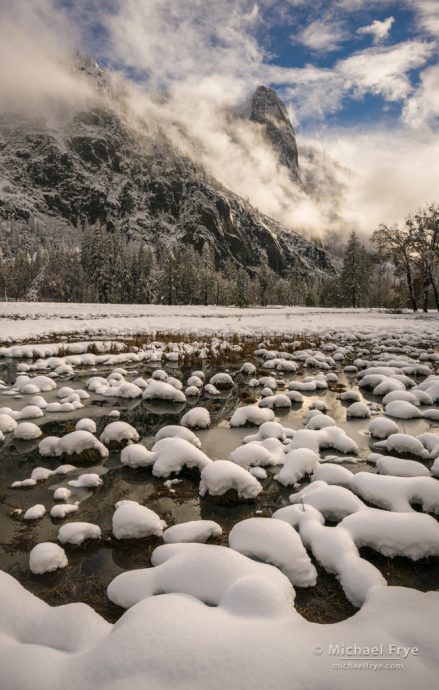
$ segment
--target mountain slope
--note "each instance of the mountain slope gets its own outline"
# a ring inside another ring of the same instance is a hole
[[[110,98],[103,71],[92,62],[84,65],[88,76],[106,96],[87,108],[55,118],[31,117],[11,112],[0,113],[0,219],[13,219],[23,226],[33,220],[51,225],[56,221],[73,239],[78,227],[101,222],[110,230],[118,228],[132,239],[144,241],[154,248],[175,241],[191,244],[200,250],[206,242],[212,245],[220,267],[229,257],[248,269],[256,268],[266,256],[270,266],[281,274],[293,268],[302,273],[333,271],[331,262],[324,251],[302,236],[284,228],[260,213],[207,175],[199,165],[177,151],[163,133],[153,128],[141,130],[130,124],[119,104]],[[279,127],[289,135],[278,152],[281,164],[288,164],[288,151],[292,154],[291,171],[297,170],[297,149],[285,122],[278,122],[274,146],[279,139]]]

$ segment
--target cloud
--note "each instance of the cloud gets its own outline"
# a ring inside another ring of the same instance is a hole
[[[425,132],[408,131],[402,127],[398,129],[364,132],[356,130],[327,130],[320,136],[309,137],[308,144],[323,147],[326,152],[350,170],[343,200],[343,219],[346,228],[352,222],[352,227],[368,236],[381,223],[393,223],[401,220],[412,211],[436,200],[439,186],[439,169],[437,162],[439,155],[439,141]]]
[[[379,95],[390,101],[405,99],[412,90],[412,85],[408,75],[411,71],[424,65],[435,50],[434,44],[420,41],[408,41],[386,48],[372,48],[353,55],[338,63],[337,69],[346,82],[346,88],[352,88],[358,97],[368,93]]]
[[[406,104],[403,111],[403,121],[411,127],[418,128],[437,125],[439,122],[439,63],[429,67],[420,74],[420,83],[412,97]]]
[[[357,34],[364,35],[370,34],[373,38],[373,43],[377,44],[383,41],[388,38],[391,28],[395,20],[393,16],[391,16],[386,19],[381,21],[379,20],[375,20],[369,25],[362,27],[357,30]]]
[[[298,35],[292,34],[291,39],[293,43],[300,42],[308,48],[314,51],[332,52],[338,50],[343,42],[349,37],[343,22],[338,20],[327,20],[323,19],[314,21],[304,28]]]
[[[439,36],[439,5],[437,0],[408,0],[408,3],[415,13],[418,27],[422,30],[433,36]]]
[[[78,77],[69,66],[75,46],[75,32],[69,25],[67,16],[52,0],[35,0],[30,5],[6,0],[2,9],[2,22],[0,32],[0,63],[3,67],[0,71],[0,110],[13,106],[21,106],[30,114],[34,111],[42,108],[46,111],[57,108],[61,105],[80,107],[92,97],[92,91],[89,85]]]

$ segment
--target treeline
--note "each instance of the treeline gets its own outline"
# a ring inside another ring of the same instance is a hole
[[[213,249],[206,244],[200,253],[192,247],[174,243],[154,252],[144,244],[128,240],[119,232],[110,232],[99,226],[87,228],[83,231],[80,247],[74,247],[71,243],[47,244],[38,250],[3,247],[0,256],[0,298],[4,300],[122,303],[209,304],[247,306],[272,304],[338,307],[384,307],[397,310],[408,307],[415,309],[439,308],[438,284],[439,276],[439,208],[433,205],[416,214],[408,217],[402,227],[381,225],[373,234],[370,246],[366,247],[353,231],[337,260],[339,268],[334,275],[325,276],[316,272],[306,274],[296,266],[282,277],[272,271],[265,260],[252,273],[229,259],[219,270]]]
[[[355,233],[351,234],[345,248],[340,273],[326,282],[322,294],[322,304],[328,306],[341,306],[364,307],[380,306],[400,309],[409,307],[416,311],[421,308],[425,313],[430,307],[439,310],[439,206],[432,204],[416,213],[407,217],[402,225],[387,226],[383,224],[373,233],[369,250],[361,243]]]
[[[121,233],[107,231],[102,227],[90,227],[83,232],[80,247],[76,249],[64,244],[32,251],[19,249],[9,254],[4,251],[0,257],[0,295],[3,300],[121,303],[213,304],[247,306],[251,304],[314,304],[318,298],[320,281],[312,276],[304,276],[294,269],[285,277],[276,276],[265,261],[252,275],[231,260],[227,261],[220,271],[217,267],[214,250],[206,244],[200,253],[192,247],[173,243],[155,252],[144,244],[127,240]]]

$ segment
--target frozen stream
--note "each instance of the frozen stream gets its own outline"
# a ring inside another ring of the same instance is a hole
[[[112,536],[111,521],[116,501],[128,498],[148,506],[170,525],[197,519],[216,520],[223,529],[223,536],[213,542],[227,544],[228,531],[239,521],[256,515],[270,517],[274,511],[289,504],[288,496],[299,487],[284,487],[272,479],[278,468],[270,468],[256,503],[241,502],[223,506],[198,495],[198,481],[188,477],[168,488],[162,478],[153,477],[150,469],[130,469],[120,463],[120,451],[111,452],[108,458],[96,465],[85,465],[67,477],[55,475],[31,488],[10,489],[11,482],[27,478],[36,465],[53,469],[60,463],[58,458],[42,458],[37,450],[40,439],[20,442],[8,434],[0,449],[0,568],[10,573],[28,589],[53,605],[78,600],[88,603],[110,621],[115,621],[122,611],[106,598],[106,587],[115,576],[126,570],[149,566],[151,551],[161,542],[160,538],[117,540]],[[93,523],[102,527],[103,539],[98,541],[90,540],[80,547],[65,546],[70,567],[41,576],[33,575],[29,569],[29,551],[39,542],[56,540],[61,521],[52,519],[47,512],[40,521],[25,522],[16,510],[24,511],[38,502],[50,509],[54,490],[84,472],[97,472],[104,482],[97,489],[76,489],[74,497],[79,503],[79,510],[71,519]],[[97,421],[97,437],[112,419],[108,414],[115,409],[120,411],[120,419],[136,427],[143,445],[151,449],[156,431],[168,424],[178,424],[191,404],[158,401],[110,399],[92,393],[82,408],[73,412],[49,413],[31,421],[41,426],[44,435],[61,436],[71,431],[79,418],[86,417]],[[257,404],[261,390],[248,387],[249,377],[238,373],[242,362],[212,368],[208,362],[203,366],[206,380],[219,371],[229,371],[234,378],[235,388],[218,396],[204,395],[192,405],[201,405],[209,410],[212,423],[210,429],[197,431],[204,452],[212,459],[226,459],[252,430],[248,427],[230,428],[229,419],[236,408],[243,404]],[[346,420],[346,406],[338,397],[341,391],[358,389],[355,375],[344,374],[342,365],[337,365],[338,382],[325,390],[304,394],[304,401],[287,410],[276,409],[276,420],[286,427],[297,429],[303,428],[305,414],[318,399],[327,404],[327,414],[358,444],[358,463],[344,462],[343,466],[354,472],[376,470],[364,460],[373,447],[373,442],[367,430],[370,419]],[[304,589],[297,588],[296,608],[306,617],[317,622],[333,622],[349,617],[355,610],[346,599],[335,577],[318,567],[317,586]],[[368,549],[362,549],[362,555],[379,568],[390,584],[399,584],[425,590],[438,589],[439,558],[423,559],[414,563],[404,558],[388,559]],[[57,384],[82,390],[91,375],[108,376],[114,366],[99,366],[97,372],[79,368],[73,375],[59,377]],[[399,421],[400,431],[416,436],[428,430],[438,433],[437,422],[418,419]],[[142,363],[126,366],[126,380],[131,381],[140,376],[147,378],[159,365]],[[0,395],[0,405],[20,411],[33,395],[12,396]],[[9,386],[15,381],[17,360],[6,359],[1,362],[0,376]],[[171,375],[185,382],[194,367],[167,364],[164,368]],[[278,379],[301,381],[312,372],[307,370],[296,375],[275,373]],[[376,403],[382,413],[381,398],[363,390],[362,399],[369,403]],[[245,357],[258,366],[257,376],[268,375],[259,358]],[[43,394],[48,402],[57,401],[56,390]],[[337,454],[329,449],[322,451],[322,457]],[[309,483],[308,477],[300,481],[300,489]]]

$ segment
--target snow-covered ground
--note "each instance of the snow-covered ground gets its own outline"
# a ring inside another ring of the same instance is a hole
[[[0,690],[144,690],[221,690],[323,690],[327,688],[428,689],[438,684],[439,592],[416,590],[436,589],[439,558],[439,322],[437,316],[387,315],[379,312],[308,309],[253,309],[118,306],[90,305],[28,305],[3,305],[18,317],[0,319],[4,344],[0,352],[0,484],[0,565],[13,576],[0,570]],[[92,340],[158,331],[185,332],[192,337],[172,343],[151,338],[141,346]],[[324,335],[321,341],[270,340],[269,335],[305,333]],[[312,601],[321,601],[337,615],[326,623]],[[53,609],[27,590],[53,602],[77,601]],[[99,612],[114,619],[114,605],[127,610],[111,625]],[[51,335],[42,345],[18,343]],[[259,337],[245,348],[244,335]],[[242,334],[231,342],[220,336]],[[202,334],[219,335],[207,343]]]
[[[397,335],[409,332],[413,335],[439,337],[439,319],[437,313],[421,314],[390,314],[377,310],[330,309],[299,307],[236,308],[232,307],[196,306],[35,303],[4,303],[0,303],[0,342],[6,343],[72,334],[100,337],[118,338],[141,334],[152,334],[156,332],[196,335],[234,335],[251,336],[308,333],[349,333],[361,337],[365,335]]]

